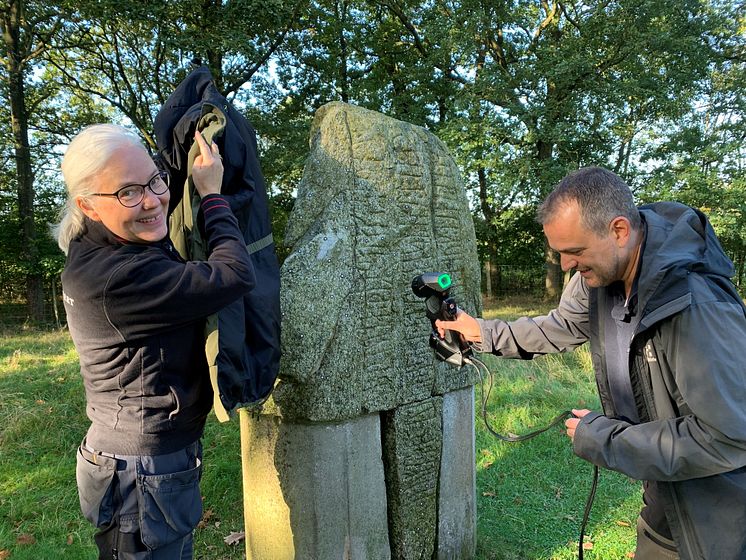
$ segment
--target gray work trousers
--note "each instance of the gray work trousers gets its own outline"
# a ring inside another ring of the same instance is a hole
[[[199,485],[201,474],[201,446],[199,441],[181,450],[168,454],[152,456],[137,456],[115,455],[93,450],[84,441],[78,449],[76,473],[81,509],[85,517],[99,529],[94,537],[99,550],[99,560],[193,560],[193,531],[202,516],[202,503]]]

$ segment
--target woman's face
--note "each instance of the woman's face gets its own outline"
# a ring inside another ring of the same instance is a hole
[[[145,188],[142,201],[134,207],[129,208],[122,205],[116,197],[100,196],[78,197],[76,201],[79,207],[90,219],[100,222],[113,233],[127,241],[138,243],[150,243],[162,240],[167,234],[167,213],[170,194],[168,188],[162,195],[155,195],[149,188]],[[94,178],[95,188],[99,193],[115,193],[125,185],[146,185],[159,171],[144,148],[130,145],[124,145],[115,151],[102,171]]]

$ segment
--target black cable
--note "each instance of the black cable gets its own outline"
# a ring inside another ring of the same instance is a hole
[[[585,531],[595,496],[597,488],[599,476],[599,469],[597,465],[593,465],[593,479],[590,492],[586,502],[585,508],[580,530],[579,543],[578,560],[583,560],[583,548]]]
[[[571,411],[565,411],[558,415],[545,427],[519,436],[507,436],[499,433],[492,428],[489,423],[487,417],[487,402],[493,386],[493,376],[488,367],[480,360],[473,356],[468,357],[464,361],[474,366],[478,373],[482,389],[481,409],[483,420],[488,431],[496,438],[506,442],[518,442],[530,439],[547,431],[572,415]],[[482,367],[488,372],[489,385],[487,391],[484,390],[484,377],[482,372],[478,366]]]
[[[472,355],[464,359],[464,362],[474,367],[479,375],[481,388],[481,411],[483,420],[487,429],[493,436],[502,441],[513,443],[527,440],[545,432],[565,419],[572,416],[571,411],[565,411],[557,416],[545,427],[519,436],[506,436],[499,433],[490,426],[487,416],[487,402],[494,383],[494,377],[487,365],[476,357]],[[585,532],[596,493],[599,476],[599,467],[594,464],[592,485],[585,506],[580,529],[579,541],[578,560],[583,560],[584,552],[583,545]],[[484,390],[484,376],[480,366],[487,372],[489,381],[488,390]]]

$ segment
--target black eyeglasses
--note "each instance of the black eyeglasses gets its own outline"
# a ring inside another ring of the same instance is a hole
[[[123,206],[129,208],[134,207],[141,203],[144,197],[146,187],[150,189],[155,195],[162,195],[168,190],[170,177],[167,171],[158,171],[145,185],[135,184],[127,185],[119,189],[114,193],[90,193],[94,196],[109,197],[115,197]]]

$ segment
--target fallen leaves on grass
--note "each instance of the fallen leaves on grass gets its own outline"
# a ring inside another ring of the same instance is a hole
[[[479,463],[479,467],[483,469],[487,469],[491,467],[494,463],[495,459],[494,454],[490,450],[486,449],[482,449],[481,452],[482,457]]]
[[[16,538],[16,543],[20,545],[30,545],[36,543],[36,538],[31,534],[21,534]]]
[[[202,518],[200,520],[197,525],[197,529],[204,529],[214,514],[214,513],[211,507],[203,512]]]
[[[245,532],[232,532],[224,538],[224,542],[229,545],[233,545],[237,544],[245,539]]]
[[[10,558],[10,551],[6,549],[2,549],[4,550],[0,550],[0,560],[5,560],[9,558]]]
[[[629,522],[624,521],[620,520],[616,520],[618,521],[615,521],[616,525],[623,527],[629,527],[631,526]]]

